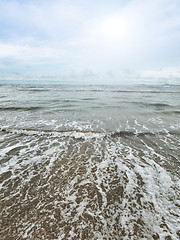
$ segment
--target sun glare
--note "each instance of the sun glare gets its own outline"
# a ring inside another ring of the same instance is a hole
[[[105,39],[110,42],[118,43],[122,43],[122,44],[128,41],[131,36],[133,29],[129,21],[120,16],[114,16],[106,19],[101,23],[101,27],[100,32]]]

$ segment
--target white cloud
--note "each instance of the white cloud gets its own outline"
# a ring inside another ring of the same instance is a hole
[[[39,1],[35,2],[27,1],[21,2],[15,1],[11,1],[5,2],[4,1],[0,3],[0,17],[1,21],[5,21],[10,23],[16,27],[22,27],[24,26],[31,27],[40,31],[50,32],[54,31],[54,33],[60,28],[66,26],[66,27],[70,26],[74,26],[83,17],[83,13],[81,9],[75,5],[71,4],[64,3],[61,1]],[[30,29],[32,34],[33,29]]]
[[[34,60],[46,60],[48,59],[52,61],[52,59],[55,60],[62,58],[65,56],[66,56],[66,50],[53,48],[54,47],[33,47],[26,45],[20,45],[10,44],[0,43],[0,58],[11,58],[15,60],[25,60],[25,61],[29,60],[33,61]]]
[[[180,80],[180,66],[178,67],[168,67],[160,69],[146,70],[141,73],[141,76],[145,78],[147,77],[152,78],[158,78],[171,79],[175,79],[175,78]]]
[[[95,0],[83,2],[79,1],[47,1],[26,1],[22,2],[14,1],[0,1],[0,28],[1,32],[0,45],[0,61],[3,62],[7,58],[17,62],[17,68],[22,68],[26,65],[39,65],[39,74],[45,67],[45,73],[52,72],[60,73],[64,72],[69,74],[73,71],[82,72],[86,69],[101,73],[111,71],[116,75],[120,75],[126,67],[140,73],[146,69],[155,69],[168,66],[168,68],[180,65],[180,52],[179,48],[180,34],[180,5],[178,0],[156,0],[152,1],[144,0],[132,0],[121,6],[107,10],[107,5],[111,6],[111,2],[105,1],[106,5],[106,11],[102,9],[104,3],[98,4]],[[34,72],[38,72],[37,66]],[[153,74],[159,74],[156,70]],[[95,9],[95,12],[89,12]]]

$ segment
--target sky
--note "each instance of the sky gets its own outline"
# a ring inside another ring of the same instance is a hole
[[[180,84],[180,0],[174,0],[71,0],[0,0],[0,80],[5,82],[12,81],[37,81],[48,82],[46,81],[58,82],[107,83],[171,83]]]

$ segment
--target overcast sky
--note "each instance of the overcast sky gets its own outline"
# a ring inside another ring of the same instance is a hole
[[[0,80],[6,80],[29,79],[52,80],[57,81],[64,77],[65,81],[70,79],[74,81],[80,79],[85,82],[92,81],[106,81],[110,83],[114,81],[121,83],[129,79],[129,81],[143,82],[152,80],[159,81],[163,79],[167,82],[175,81],[180,83],[180,0],[71,0],[10,0],[0,0]]]

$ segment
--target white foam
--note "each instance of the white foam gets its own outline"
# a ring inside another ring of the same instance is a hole
[[[77,230],[75,226],[81,231],[89,226],[84,216],[87,213],[92,217],[93,221],[97,221],[95,225],[94,235],[98,239],[102,239],[113,232],[114,226],[118,226],[119,231],[124,227],[126,236],[123,239],[129,239],[128,234],[133,234],[133,229],[139,218],[143,221],[142,230],[145,239],[150,239],[153,233],[158,233],[161,239],[165,238],[166,234],[160,226],[163,216],[172,236],[176,239],[176,231],[178,228],[178,223],[176,214],[179,214],[175,204],[179,204],[177,198],[176,190],[179,184],[161,165],[160,160],[167,161],[165,157],[150,144],[142,140],[137,143],[131,143],[130,140],[122,137],[112,138],[110,134],[104,138],[102,134],[90,132],[86,133],[78,133],[77,138],[74,137],[78,132],[67,132],[65,136],[61,133],[47,132],[38,132],[30,134],[28,130],[28,134],[21,137],[25,144],[23,145],[19,142],[19,146],[25,146],[3,166],[3,172],[11,170],[12,174],[11,179],[18,176],[21,177],[21,183],[18,188],[12,190],[12,196],[19,196],[22,186],[28,186],[29,191],[32,187],[28,185],[34,177],[39,176],[44,185],[38,185],[35,189],[40,196],[47,197],[41,199],[35,208],[42,211],[44,215],[48,214],[49,221],[57,224],[70,223],[72,226],[69,232],[69,238],[75,238]],[[28,219],[29,222],[22,233],[25,239],[33,227]],[[57,223],[54,213],[54,209],[58,209],[61,216],[60,223]],[[65,228],[59,229],[58,237],[61,239],[66,236],[63,232]],[[28,190],[22,201],[26,204],[28,202]],[[14,144],[10,148],[5,150],[4,154],[13,149],[18,144]],[[96,190],[92,193],[88,193],[90,187]],[[82,189],[83,197],[79,195],[78,189]],[[79,137],[83,135],[83,141],[79,141]],[[121,185],[122,193],[117,190]],[[113,193],[115,188],[118,197]],[[97,230],[100,225],[101,232]],[[37,170],[33,169],[35,164]],[[165,151],[162,147],[160,151]],[[113,196],[108,196],[112,192]],[[160,161],[156,162],[157,157]],[[60,194],[61,198],[57,198]]]
[[[83,138],[95,138],[104,136],[104,134],[100,133],[93,132],[89,131],[85,132],[87,131],[46,131],[40,130],[42,131],[35,130],[17,129],[3,129],[7,132],[9,132],[15,134],[23,134],[31,136],[34,135],[40,135],[38,136],[44,135],[58,137],[66,137]]]

